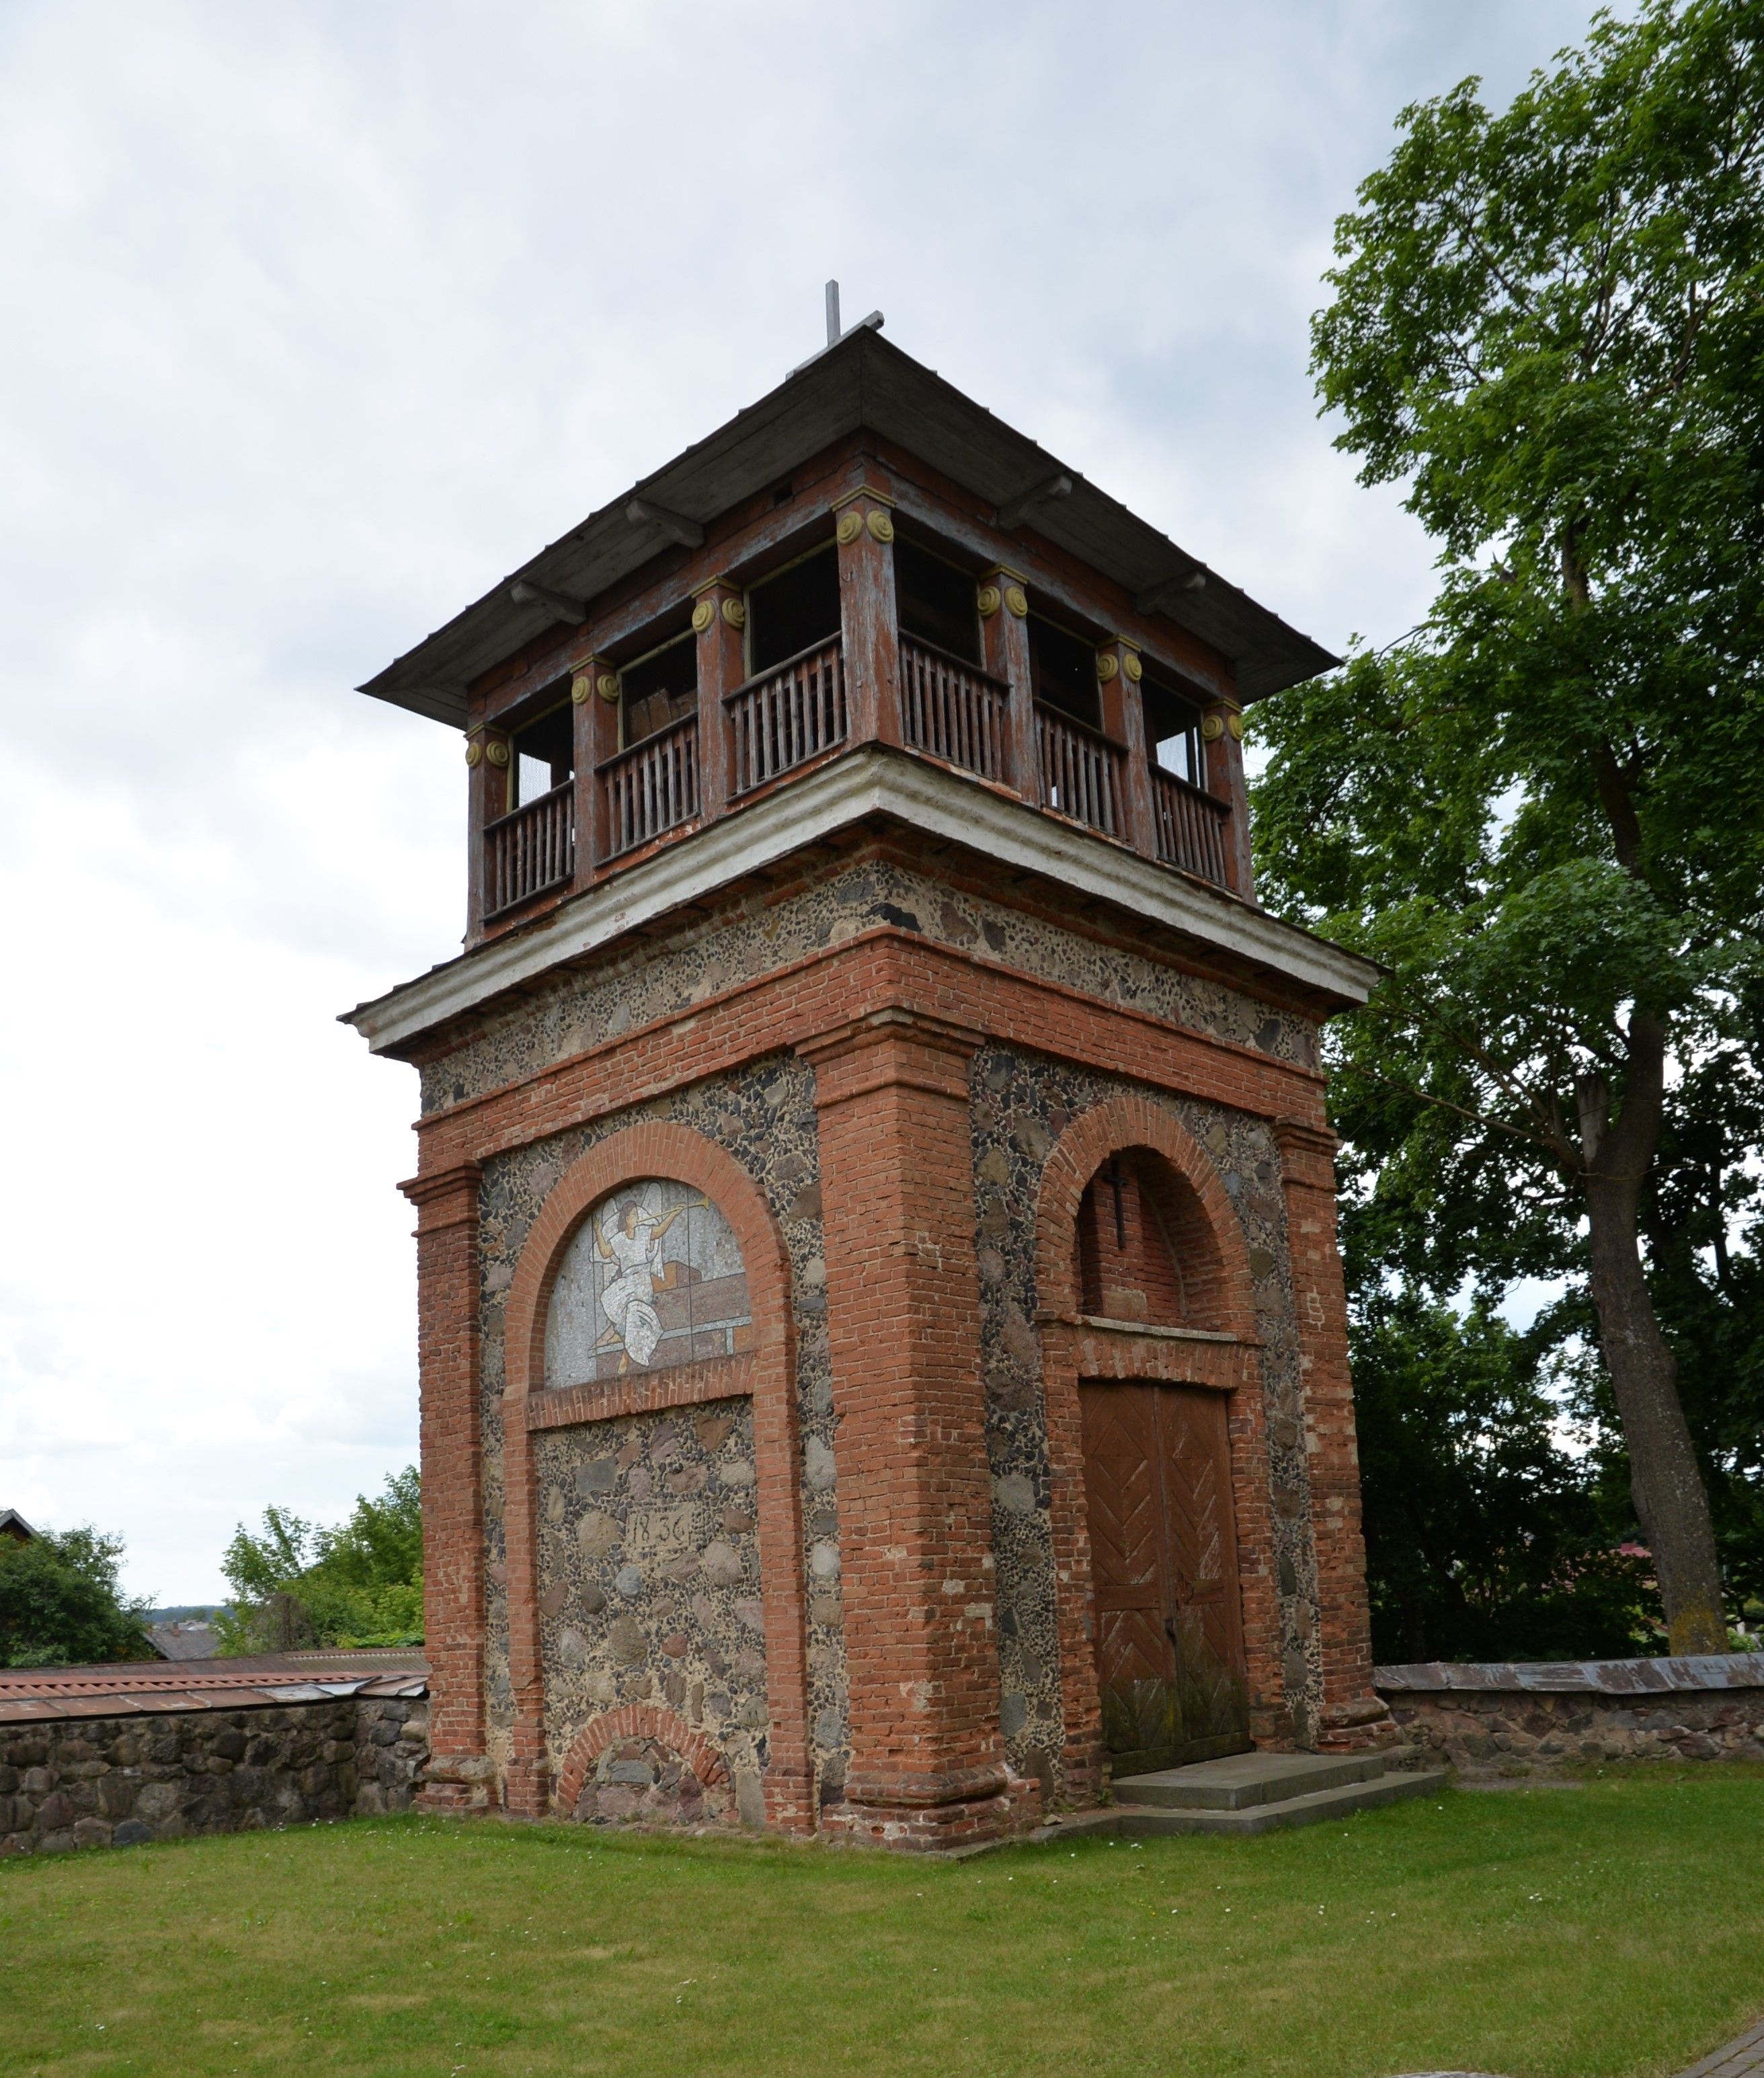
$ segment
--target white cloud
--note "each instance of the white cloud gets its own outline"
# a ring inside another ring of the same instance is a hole
[[[1312,414],[1305,328],[1333,218],[1385,151],[1397,106],[1479,69],[1500,93],[1585,25],[1565,0],[1042,5],[836,10],[800,0],[240,8],[27,0],[0,15],[0,559],[1,890],[9,928],[0,1065],[8,1112],[0,1303],[0,1502],[57,1524],[90,1518],[128,1537],[133,1583],[173,1600],[211,1596],[231,1524],[275,1499],[329,1516],[415,1451],[413,1255],[394,1180],[413,1167],[409,1073],[371,1060],[334,1013],[453,950],[461,927],[462,771],[452,736],[348,690],[593,507],[768,388],[816,341],[822,279],[840,273],[851,313],[882,305],[891,336],[1327,643],[1399,632],[1427,596],[1429,555],[1391,495],[1362,493]]]

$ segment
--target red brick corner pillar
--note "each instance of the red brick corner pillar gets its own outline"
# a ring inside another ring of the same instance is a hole
[[[484,1694],[485,1618],[478,1317],[478,1165],[469,1162],[411,1179],[399,1187],[417,1208],[420,1435],[426,1655],[431,1668],[431,1759],[419,1802],[432,1811],[461,1809],[485,1801],[490,1771],[485,1755]]]
[[[1356,1433],[1349,1362],[1345,1290],[1337,1241],[1334,1135],[1327,1129],[1289,1116],[1276,1120],[1274,1129],[1281,1160],[1293,1291],[1297,1312],[1317,1589],[1323,1697],[1317,1741],[1326,1747],[1375,1743],[1388,1734],[1390,1713],[1373,1688]]]
[[[830,1348],[837,1434],[838,1502],[852,1748],[846,1804],[823,1816],[861,1838],[907,1847],[949,1846],[1004,1830],[1011,1822],[1000,1732],[990,1475],[985,1444],[968,1072],[974,1037],[903,1011],[884,1011],[801,1047],[816,1069]]]

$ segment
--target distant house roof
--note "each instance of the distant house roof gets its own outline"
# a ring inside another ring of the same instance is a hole
[[[34,1541],[37,1534],[32,1527],[16,1510],[7,1508],[0,1511],[0,1536],[4,1536],[19,1544]]]
[[[219,1640],[214,1624],[203,1621],[189,1620],[148,1625],[146,1634],[149,1642],[165,1660],[185,1661],[212,1658]]]
[[[998,509],[1053,482],[1070,479],[1065,493],[1034,507],[1033,530],[1190,630],[1233,662],[1239,698],[1247,703],[1328,669],[1338,660],[1045,449],[871,329],[859,327],[717,430],[590,515],[359,688],[363,692],[459,728],[467,724],[466,686],[553,624],[547,607],[514,595],[519,583],[589,601],[651,560],[666,545],[646,515],[657,510],[694,527],[711,521],[849,434],[866,428],[926,461]]]

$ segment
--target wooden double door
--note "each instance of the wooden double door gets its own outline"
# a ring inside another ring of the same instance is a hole
[[[1224,1393],[1189,1386],[1100,1381],[1082,1385],[1082,1432],[1095,1600],[1096,1658],[1104,1737],[1117,1776],[1249,1749],[1247,1699]]]

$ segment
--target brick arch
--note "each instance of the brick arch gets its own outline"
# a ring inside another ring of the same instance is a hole
[[[1115,1095],[1091,1108],[1066,1127],[1044,1166],[1037,1208],[1035,1266],[1037,1304],[1043,1312],[1070,1317],[1079,1311],[1073,1245],[1082,1195],[1091,1180],[1109,1157],[1132,1148],[1147,1148],[1167,1161],[1195,1191],[1222,1258],[1224,1274],[1221,1325],[1227,1332],[1249,1337],[1256,1329],[1247,1244],[1240,1221],[1213,1162],[1186,1128],[1160,1104],[1137,1094]]]
[[[505,1524],[514,1753],[509,1784],[510,1808],[535,1816],[545,1810],[543,1674],[540,1640],[533,1458],[527,1421],[528,1397],[544,1386],[546,1312],[565,1249],[590,1207],[621,1185],[650,1176],[680,1182],[709,1197],[728,1221],[744,1257],[753,1321],[753,1371],[757,1527],[770,1715],[765,1790],[769,1823],[792,1830],[812,1828],[813,1801],[808,1753],[805,1603],[795,1396],[794,1333],[788,1255],[781,1231],[757,1182],[727,1150],[699,1133],[671,1121],[648,1120],[619,1131],[583,1154],[554,1185],[536,1215],[516,1263],[506,1310],[504,1400]]]
[[[1278,1622],[1272,1588],[1271,1508],[1262,1379],[1246,1236],[1216,1168],[1193,1136],[1161,1104],[1139,1093],[1120,1093],[1095,1105],[1067,1126],[1045,1163],[1036,1211],[1035,1271],[1040,1342],[1064,1733],[1061,1765],[1068,1789],[1082,1797],[1100,1786],[1103,1745],[1093,1649],[1092,1583],[1079,1386],[1083,1356],[1074,1242],[1083,1190],[1111,1154],[1145,1148],[1164,1158],[1192,1190],[1219,1252],[1222,1270],[1219,1325],[1239,1346],[1212,1346],[1236,1373],[1228,1421],[1242,1610],[1255,1736],[1266,1743],[1270,1729],[1257,1697],[1278,1692]],[[1178,1345],[1146,1354],[1149,1375],[1193,1376],[1178,1367]]]
[[[608,1746],[626,1738],[648,1738],[661,1743],[687,1763],[706,1788],[729,1780],[729,1770],[719,1749],[670,1709],[646,1702],[636,1702],[599,1714],[588,1721],[574,1738],[558,1775],[554,1805],[566,1814],[573,1811],[597,1759]]]

